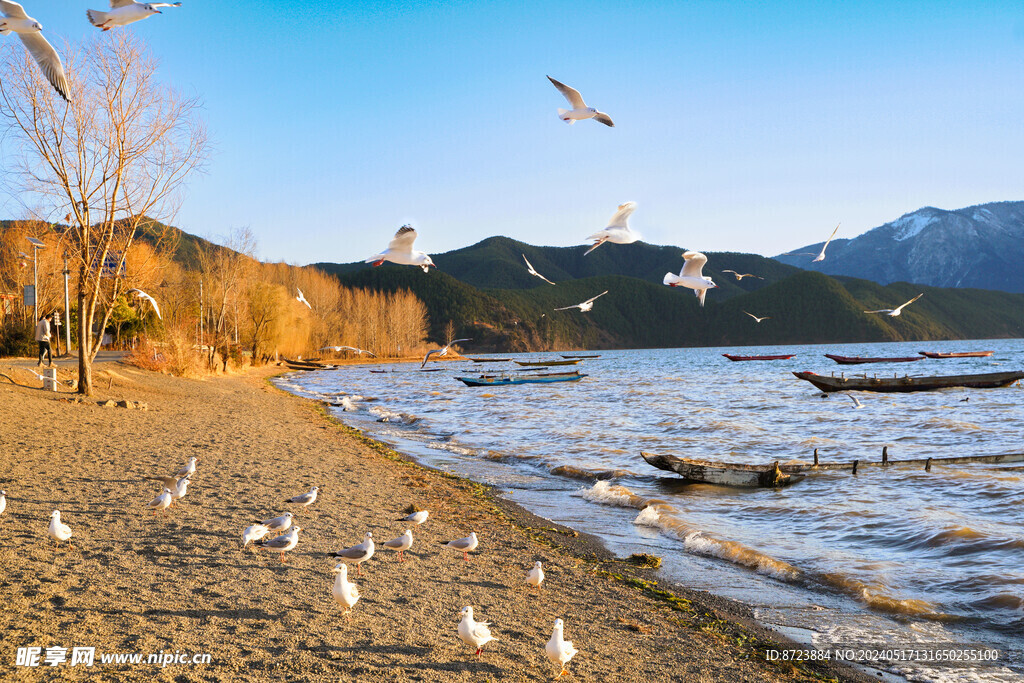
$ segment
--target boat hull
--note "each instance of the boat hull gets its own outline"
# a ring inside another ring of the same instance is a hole
[[[527,367],[558,366],[576,365],[581,362],[579,358],[572,360],[560,360],[538,361],[514,361],[517,365]]]
[[[831,354],[824,354],[824,356],[840,364],[857,364],[880,363],[909,362],[913,362],[925,360],[925,356],[901,357],[848,357]]]
[[[772,355],[750,356],[742,356],[727,354],[721,354],[731,361],[760,361],[783,360],[787,360],[793,358],[795,354],[785,355]]]
[[[582,373],[574,372],[572,373],[554,373],[543,375],[525,375],[521,376],[499,375],[470,377],[458,376],[454,378],[469,386],[496,386],[530,384],[541,384],[572,381],[577,381],[589,375]]]
[[[778,462],[766,465],[756,465],[707,461],[641,452],[642,457],[653,466],[666,471],[674,472],[689,481],[744,488],[771,488],[785,486],[804,478],[804,474],[787,473],[781,469]]]
[[[984,374],[928,377],[871,378],[865,377],[842,377],[826,376],[804,371],[792,373],[798,378],[809,382],[819,389],[825,392],[845,391],[849,390],[881,392],[909,392],[961,387],[968,388],[996,388],[1009,385],[1024,378],[1024,372],[988,373]]]
[[[980,357],[988,357],[993,355],[994,351],[964,352],[947,353],[933,352],[922,352],[924,351],[918,353],[925,357],[935,359],[961,358]]]

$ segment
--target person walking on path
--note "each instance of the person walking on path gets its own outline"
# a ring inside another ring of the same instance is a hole
[[[48,358],[49,366],[53,366],[52,357],[52,352],[50,344],[51,334],[51,322],[53,318],[53,313],[48,313],[38,321],[35,331],[35,338],[39,346],[39,353],[38,366],[42,366],[44,355]]]

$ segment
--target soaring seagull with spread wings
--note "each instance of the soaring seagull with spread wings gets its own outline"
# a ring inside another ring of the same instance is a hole
[[[527,266],[529,273],[541,279],[550,284],[554,285],[557,283],[554,283],[538,272],[535,269],[529,261],[523,253],[522,257]]]
[[[558,108],[558,117],[571,125],[578,120],[594,119],[607,126],[614,127],[612,119],[606,114],[586,105],[579,91],[560,82],[548,76],[549,81],[559,90],[573,108],[569,110]]]
[[[157,8],[166,7],[180,7],[182,2],[166,3],[143,3],[132,0],[110,0],[111,10],[107,12],[92,10],[87,10],[87,17],[92,25],[106,31],[118,26],[122,26],[163,13]]]
[[[305,297],[301,290],[297,286],[297,293],[296,300],[301,303],[307,306],[312,311],[312,306]]]
[[[451,346],[460,342],[471,341],[472,339],[467,338],[465,339],[460,339],[449,341],[445,346],[440,349],[434,349],[427,352],[421,364],[422,369],[431,356],[436,354],[440,357],[446,356]]]
[[[725,269],[720,272],[727,273],[733,273],[737,281],[740,281],[744,278],[748,277],[752,277],[758,279],[764,279],[763,277],[750,274],[741,274],[734,270],[729,269]]]
[[[579,308],[581,312],[588,312],[593,309],[594,302],[596,299],[608,293],[607,290],[581,303],[565,307],[557,308],[553,310],[558,311],[567,310],[573,308]]]
[[[137,298],[147,301],[151,304],[158,318],[162,320],[162,317],[159,308],[155,299],[140,289],[131,289],[126,292],[133,295]]]
[[[901,315],[902,309],[921,298],[924,294],[922,293],[894,309],[883,309],[868,311],[863,311],[866,313],[884,313],[892,317],[896,317]]]
[[[410,225],[404,225],[396,233],[386,250],[365,260],[366,263],[371,263],[375,267],[382,265],[386,260],[398,264],[420,266],[424,272],[429,272],[429,267],[436,267],[429,255],[422,251],[414,250],[413,245],[418,233]]]
[[[742,311],[746,314],[751,317],[758,323],[762,322],[764,320],[770,319],[770,317],[769,316],[759,317],[752,314],[746,311]]]
[[[27,15],[23,7],[19,3],[8,0],[0,0],[0,13],[4,14],[0,22],[0,35],[6,35],[10,32],[17,33],[28,52],[37,63],[45,77],[64,100],[69,102],[69,89],[61,61],[56,51],[42,35],[42,24]]]
[[[702,268],[707,262],[707,257],[703,253],[692,251],[687,251],[682,254],[684,264],[679,275],[669,272],[663,277],[663,284],[673,287],[684,287],[693,289],[700,302],[700,307],[704,306],[706,291],[710,288],[718,288],[711,278],[702,274]]]
[[[596,242],[583,254],[586,255],[593,251],[606,241],[618,244],[630,244],[640,239],[640,235],[630,229],[628,223],[628,219],[637,207],[637,202],[629,201],[619,205],[617,211],[610,220],[608,226],[586,238]]]
[[[836,226],[833,232],[828,239],[823,245],[820,251],[817,255],[811,262],[819,262],[825,260],[825,255],[826,249],[831,241],[835,236],[841,223]]]

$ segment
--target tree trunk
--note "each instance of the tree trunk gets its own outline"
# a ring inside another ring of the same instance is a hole
[[[92,377],[91,332],[89,328],[89,316],[85,312],[85,291],[79,286],[78,299],[78,326],[77,333],[79,349],[79,364],[78,393],[87,396],[92,396]]]

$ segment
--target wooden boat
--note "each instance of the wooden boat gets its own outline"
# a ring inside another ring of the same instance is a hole
[[[468,386],[495,386],[540,383],[548,383],[572,381],[577,381],[589,375],[577,371],[573,372],[549,373],[527,375],[511,374],[489,375],[480,375],[476,377],[454,377]]]
[[[819,375],[813,372],[793,372],[798,378],[809,382],[824,392],[852,390],[883,392],[903,392],[922,391],[956,387],[979,388],[995,388],[1005,386],[1024,378],[1024,372],[1010,372],[963,375],[923,377],[913,377],[909,376],[885,378],[861,376],[841,377]]]
[[[318,362],[298,360],[293,360],[286,358],[282,358],[283,361],[290,369],[311,371],[314,370],[333,369],[335,366]]]
[[[575,359],[573,360],[559,360],[537,361],[513,361],[520,366],[558,366],[575,365],[582,361],[579,359]]]
[[[988,357],[993,355],[994,351],[961,352],[950,353],[930,352],[921,351],[919,354],[925,357],[935,359],[959,358],[978,357]]]
[[[856,475],[858,467],[923,466],[927,472],[934,466],[979,463],[998,464],[1024,461],[1024,453],[988,455],[940,457],[890,460],[885,446],[881,461],[864,461],[858,460],[843,462],[819,463],[816,448],[813,463],[800,462],[774,463],[762,465],[706,461],[642,452],[642,457],[652,466],[679,474],[688,480],[723,485],[745,487],[774,487],[794,482],[813,472],[847,470]]]
[[[831,354],[824,354],[824,356],[840,364],[855,364],[878,363],[909,362],[924,360],[925,356],[901,357],[848,357]]]
[[[471,361],[475,363],[498,362],[507,362],[511,360],[510,358],[467,358]]]
[[[599,358],[601,354],[595,354],[593,355],[561,355],[562,358],[569,359],[588,359]]]
[[[782,360],[787,360],[792,358],[796,354],[780,355],[763,355],[745,356],[726,354],[721,354],[731,361],[759,361]]]
[[[755,488],[760,487],[779,487],[801,480],[806,475],[783,472],[778,461],[761,465],[717,462],[641,452],[642,457],[652,466],[675,473],[690,481],[737,487]]]

